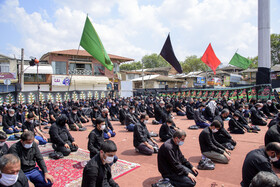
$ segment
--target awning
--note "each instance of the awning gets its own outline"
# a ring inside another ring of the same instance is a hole
[[[51,65],[39,65],[38,72],[38,74],[53,74],[53,70]],[[24,71],[25,69],[24,73],[27,74],[37,74],[37,66],[34,66],[24,65]]]
[[[72,86],[74,84],[92,84],[90,85],[99,84],[109,84],[109,80],[108,77],[102,76],[74,76],[73,74],[71,82]],[[69,77],[71,77],[70,75]]]

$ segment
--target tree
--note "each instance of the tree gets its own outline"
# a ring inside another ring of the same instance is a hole
[[[197,58],[197,56],[195,55],[190,56],[186,57],[185,61],[182,64],[181,62],[182,66],[183,72],[187,73],[197,71],[204,71],[209,70],[208,66],[199,59],[201,58]]]
[[[150,55],[144,55],[146,56],[142,57],[142,61],[144,66],[144,68],[153,68],[162,67],[166,67],[170,66],[169,63],[164,60],[162,56],[158,55],[155,53],[154,53]]]
[[[248,59],[252,62],[249,67],[250,68],[258,68],[258,56],[254,57],[248,57]]]
[[[280,34],[271,34],[271,60],[272,66],[276,64],[280,64]]]
[[[128,70],[126,71],[137,70],[142,69],[142,65],[141,62],[130,62],[132,63],[121,64],[120,66],[120,70]]]

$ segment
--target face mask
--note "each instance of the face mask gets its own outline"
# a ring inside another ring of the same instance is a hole
[[[246,109],[242,109],[242,112],[246,111],[244,110]]]
[[[132,113],[135,113],[135,111],[132,111]]]
[[[205,111],[205,108],[203,108],[202,111]]]
[[[0,183],[5,186],[11,186],[15,184],[17,182],[18,178],[18,173],[17,175],[11,174],[9,174],[1,173],[2,177],[0,179]]]
[[[12,116],[13,118],[14,114],[9,114],[11,118]]]
[[[76,114],[78,113],[73,111],[74,114]]]
[[[129,108],[125,108],[126,112],[128,109]]]
[[[113,162],[114,160],[114,156],[111,157],[107,156],[105,160],[105,162],[109,164]]]
[[[5,142],[1,142],[0,145],[0,147],[3,147],[5,144]]]
[[[262,107],[258,107],[258,110],[261,110]]]
[[[106,126],[104,125],[102,125],[101,128],[101,130],[104,130]]]
[[[24,144],[24,148],[29,149],[32,147],[33,143],[29,144]]]
[[[116,106],[116,104],[111,105],[114,106]]]
[[[274,162],[278,161],[278,159],[276,155],[274,156],[276,157],[271,158],[273,157],[269,157],[272,162]]]
[[[179,141],[178,145],[181,146],[185,143],[183,141]]]
[[[218,132],[218,130],[216,129],[212,129],[213,134],[214,133]]]
[[[35,120],[30,120],[31,125],[34,121]]]
[[[144,124],[147,124],[148,122],[148,120],[144,120]]]
[[[271,106],[271,104],[268,104],[268,106]]]

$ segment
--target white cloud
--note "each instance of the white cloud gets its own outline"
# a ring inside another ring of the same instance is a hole
[[[186,56],[193,55],[201,56],[209,43],[211,42],[214,49],[221,61],[227,63],[237,48],[242,56],[257,56],[257,0],[182,0],[164,0],[158,5],[146,5],[141,4],[141,0],[95,0],[91,1],[83,0],[78,1],[74,0],[54,0],[56,7],[53,15],[47,10],[43,9],[39,12],[27,13],[23,7],[17,0],[6,0],[1,7],[0,22],[12,23],[18,30],[21,35],[22,41],[27,52],[37,56],[50,51],[66,49],[77,48],[79,43],[86,15],[87,12],[108,53],[124,56],[140,60],[144,54],[159,53],[168,33],[171,32],[171,38],[174,50],[179,60],[183,61]]]

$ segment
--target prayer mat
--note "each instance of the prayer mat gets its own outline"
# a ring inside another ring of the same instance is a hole
[[[47,152],[43,154],[49,173],[54,177],[55,181],[53,187],[63,187],[65,186],[70,187],[74,187],[81,186],[83,170],[84,168],[81,166],[83,165],[85,161],[89,161],[89,152],[81,149],[80,148],[77,152],[73,152],[68,156],[58,160],[54,160],[49,158],[48,156],[49,152]],[[112,175],[114,179],[116,179],[136,169],[141,166],[139,164],[133,163],[123,160],[119,159],[112,167]]]

